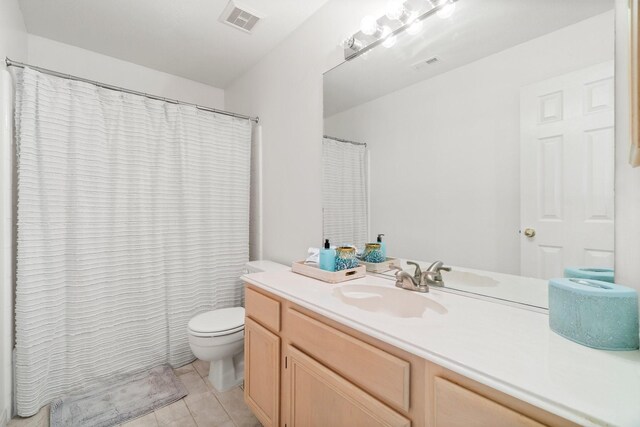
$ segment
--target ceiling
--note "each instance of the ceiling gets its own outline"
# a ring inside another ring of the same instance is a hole
[[[204,83],[219,88],[224,88],[250,68],[324,4],[328,0],[235,0],[237,6],[248,9],[262,18],[250,34],[234,28],[218,20],[229,0],[19,0],[28,33],[40,36]]]
[[[378,47],[324,74],[324,115],[327,117],[408,86],[562,28],[613,9],[614,0],[457,0],[455,14],[446,20],[435,16],[428,17],[424,22],[423,30],[418,34],[412,35],[404,33],[399,36],[396,44],[390,48]],[[415,69],[415,63],[434,57],[438,58],[438,62]]]

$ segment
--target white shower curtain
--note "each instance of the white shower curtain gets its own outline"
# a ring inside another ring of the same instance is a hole
[[[323,236],[335,245],[349,244],[357,246],[359,250],[364,249],[364,244],[370,241],[368,229],[368,190],[367,151],[365,145],[338,141],[330,138],[323,138],[322,163],[322,197],[323,219]]]
[[[249,256],[249,196],[251,129],[250,122],[185,106],[168,103],[43,74],[27,68],[17,75],[16,121],[18,152],[18,232],[16,310],[16,398],[18,415],[28,416],[59,395],[116,374],[129,373],[164,363],[179,367],[193,359],[188,343],[187,322],[195,314],[210,309],[241,304],[243,295],[239,277]]]

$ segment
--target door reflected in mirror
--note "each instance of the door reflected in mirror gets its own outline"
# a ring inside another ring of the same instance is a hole
[[[446,264],[474,270],[543,279],[563,276],[566,267],[614,268],[614,1],[610,0],[559,1],[555,0],[458,0],[454,14],[447,18],[428,17],[417,34],[400,33],[390,49],[380,45],[324,74],[324,144],[345,145],[338,157],[323,154],[323,213],[325,237],[360,246],[384,232],[389,256],[426,262],[442,259]],[[354,186],[353,190],[329,193],[328,179]]]

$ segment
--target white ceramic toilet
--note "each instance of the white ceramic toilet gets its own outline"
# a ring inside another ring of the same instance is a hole
[[[245,312],[243,307],[233,307],[204,312],[195,316],[188,322],[188,333],[191,350],[198,359],[211,362],[209,373],[209,379],[217,391],[226,391],[242,383],[244,376],[244,320]],[[263,260],[250,262],[246,264],[247,273],[290,269],[287,266]]]

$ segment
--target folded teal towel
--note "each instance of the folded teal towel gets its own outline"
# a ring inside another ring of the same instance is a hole
[[[583,345],[599,349],[612,350],[635,350],[639,348],[639,340],[638,301],[637,293],[634,289],[607,282],[587,279],[574,278],[550,279],[549,286],[549,325],[552,330],[562,336]]]
[[[579,278],[597,280],[614,283],[614,269],[610,268],[579,267],[567,267],[564,271],[564,278]]]

